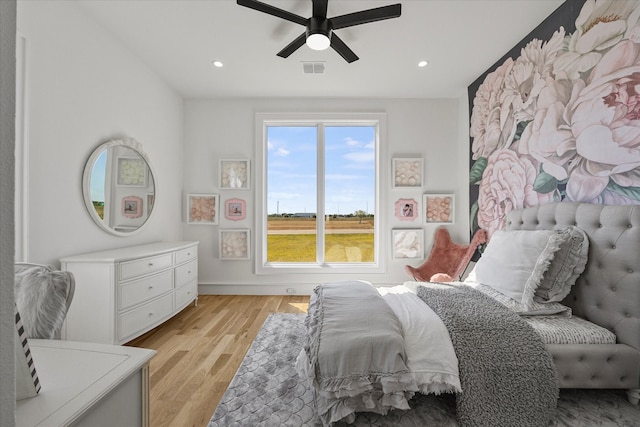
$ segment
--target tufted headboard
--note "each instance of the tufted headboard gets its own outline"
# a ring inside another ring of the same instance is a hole
[[[618,343],[623,343],[640,350],[640,206],[628,205],[600,205],[581,203],[559,202],[512,211],[507,215],[506,230],[560,229],[567,226],[574,225],[584,230],[589,238],[589,254],[586,268],[563,303],[571,307],[574,314],[607,328],[615,333]]]

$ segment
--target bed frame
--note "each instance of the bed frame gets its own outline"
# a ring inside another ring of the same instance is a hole
[[[574,225],[584,230],[589,238],[589,256],[586,268],[563,303],[572,308],[573,314],[611,330],[617,337],[617,344],[565,345],[556,344],[548,346],[555,363],[560,388],[627,389],[628,401],[637,405],[640,398],[640,206],[612,205],[559,202],[512,211],[507,216],[505,229],[513,230],[557,229]]]

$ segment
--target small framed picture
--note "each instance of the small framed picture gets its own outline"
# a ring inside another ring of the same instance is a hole
[[[392,184],[393,188],[401,188],[405,187],[414,188],[420,188],[423,184],[423,158],[392,158],[392,172],[393,180]]]
[[[246,260],[250,259],[250,229],[228,229],[219,231],[220,258],[223,260]]]
[[[219,202],[219,195],[215,194],[187,194],[186,209],[186,216],[188,224],[217,225],[218,224]]]
[[[117,160],[117,185],[119,186],[146,187],[147,166],[146,163],[142,158],[118,157]]]
[[[141,197],[135,196],[127,196],[122,199],[121,210],[122,215],[128,218],[138,218],[142,216],[142,211],[143,201]]]
[[[406,221],[412,221],[418,218],[418,203],[413,199],[404,199],[400,198],[395,203],[395,217],[401,220]]]
[[[424,217],[426,223],[442,223],[453,224],[454,220],[455,198],[454,194],[423,194]]]
[[[230,220],[237,221],[245,219],[246,215],[246,204],[245,200],[234,198],[226,200],[225,205],[225,218]]]
[[[392,229],[393,255],[393,259],[410,258],[423,258],[424,254],[423,246],[424,244],[424,234],[423,229]]]
[[[250,189],[250,160],[220,160],[220,189]]]

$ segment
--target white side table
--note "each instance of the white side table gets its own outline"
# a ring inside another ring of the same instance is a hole
[[[36,397],[16,401],[16,426],[62,426],[119,427],[149,426],[149,361],[156,354],[156,350],[93,343],[51,340],[29,339],[29,343],[38,376],[41,383],[41,390]]]

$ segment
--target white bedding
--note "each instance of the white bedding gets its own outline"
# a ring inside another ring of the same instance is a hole
[[[450,392],[461,392],[457,358],[447,330],[441,319],[407,286],[398,286],[377,288],[385,301],[391,308],[401,323],[406,355],[406,363],[410,371],[414,376],[419,387],[419,391],[424,394]]]
[[[339,421],[353,422],[356,412],[372,412],[384,415],[391,409],[410,409],[408,401],[417,392],[430,393],[455,392],[461,390],[456,354],[446,328],[438,316],[434,313],[407,287],[399,286],[383,290],[384,296],[370,283],[362,281],[329,283],[317,287],[311,296],[306,322],[307,340],[296,361],[296,369],[300,376],[308,378],[314,389],[314,402],[320,421],[327,426]]]

